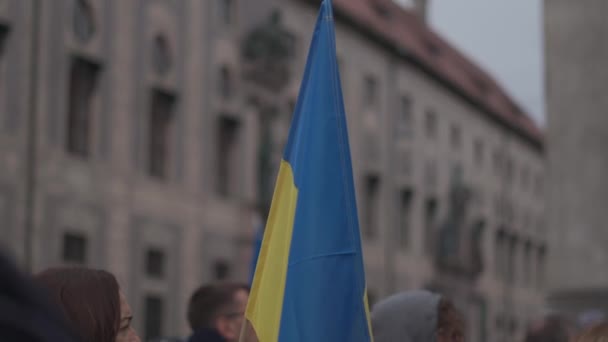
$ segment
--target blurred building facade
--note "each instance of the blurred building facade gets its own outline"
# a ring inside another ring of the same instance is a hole
[[[247,280],[252,236],[267,211],[298,90],[319,1],[64,0],[56,1],[11,0],[0,3],[0,228],[3,243],[23,266],[35,271],[57,264],[81,264],[109,269],[117,275],[133,306],[136,326],[144,337],[186,333],[185,312],[188,296],[200,283],[216,279]],[[369,292],[372,301],[396,291],[425,287],[451,295],[467,315],[472,341],[510,341],[521,334],[527,322],[543,305],[545,260],[548,250],[543,201],[544,151],[541,133],[521,110],[489,76],[433,32],[415,15],[385,0],[334,0],[339,61],[349,125]]]
[[[604,94],[608,81],[608,24],[604,19],[608,9],[608,3],[600,0],[594,0],[581,3],[562,0],[545,1],[545,27],[547,108],[549,128],[548,132],[549,186],[548,198],[550,226],[554,229],[550,267],[550,291],[549,304],[555,309],[578,315],[590,310],[603,310],[603,316],[608,315],[608,265],[608,214],[604,206],[608,199],[608,182],[605,176],[608,165],[608,119],[606,115],[608,99]]]

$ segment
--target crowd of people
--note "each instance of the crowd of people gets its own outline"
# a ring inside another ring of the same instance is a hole
[[[50,268],[29,278],[22,274],[6,259],[0,257],[0,341],[49,342],[137,342],[142,341],[131,325],[133,314],[126,298],[114,276],[106,271],[75,267]],[[398,293],[385,299],[374,306],[371,313],[372,330],[375,342],[462,342],[467,341],[464,318],[452,302],[439,294],[421,290]],[[245,324],[244,316],[250,289],[246,284],[232,283],[215,283],[201,286],[191,295],[186,315],[192,334],[185,342],[237,342],[243,329],[252,329]],[[549,316],[531,324],[523,342],[608,342],[608,323],[599,323],[579,332],[576,326],[559,316]],[[250,331],[247,342],[255,340],[255,333]]]

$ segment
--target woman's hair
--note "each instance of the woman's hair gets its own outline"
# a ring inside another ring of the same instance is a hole
[[[36,275],[35,279],[39,284],[48,289],[51,298],[62,310],[74,330],[85,342],[114,342],[120,326],[120,300],[119,287],[117,281],[113,275],[106,271],[83,268],[50,268]]]
[[[450,340],[464,340],[464,318],[455,306],[449,299],[442,297],[439,302],[438,307],[437,330],[440,333],[450,334]]]
[[[576,342],[608,342],[608,322],[605,322],[594,326],[586,330],[577,338]]]

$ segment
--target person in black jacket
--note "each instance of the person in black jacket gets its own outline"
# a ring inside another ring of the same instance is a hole
[[[230,283],[216,284],[205,285],[196,290],[189,301],[187,316],[188,320],[193,333],[188,342],[233,342],[238,341],[242,325],[244,321],[244,315],[249,294],[249,288],[246,284]]]
[[[32,279],[20,273],[10,260],[0,254],[0,341],[41,342],[75,342],[79,341],[71,331],[59,308],[52,305],[51,301],[46,298],[43,290],[38,288]]]

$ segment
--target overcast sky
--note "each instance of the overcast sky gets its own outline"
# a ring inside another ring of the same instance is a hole
[[[545,123],[543,89],[543,77],[542,0],[430,0],[429,17],[431,25],[445,38],[478,63],[506,88],[507,92],[541,125]],[[395,0],[407,4],[413,0]]]

